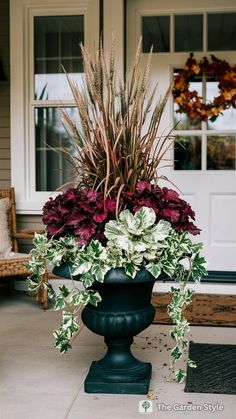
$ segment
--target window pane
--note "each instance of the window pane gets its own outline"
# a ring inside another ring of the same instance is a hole
[[[218,130],[235,129],[236,129],[236,109],[230,108],[221,113],[214,122],[209,121],[208,119],[207,125],[208,129]],[[207,102],[209,101],[211,102],[213,101],[215,97],[219,96],[220,94],[218,86],[219,82],[215,81],[212,79],[208,79],[206,84]]]
[[[236,156],[236,136],[228,136],[209,136],[207,140],[207,170],[235,170],[236,168],[235,162]]]
[[[174,166],[175,170],[201,170],[201,136],[190,136],[182,137],[181,135],[175,143],[174,156],[174,161],[175,159]]]
[[[201,129],[201,121],[198,121],[190,119],[187,114],[183,113],[180,113],[176,112],[179,108],[177,103],[174,103],[174,111],[173,109],[174,115],[174,125],[178,124],[175,129],[178,130],[190,130]],[[202,78],[200,77],[195,77],[195,79],[191,81],[189,86],[189,90],[192,91],[196,90],[199,96],[202,96]],[[178,75],[178,69],[174,69],[174,77]]]
[[[229,108],[221,113],[214,122],[208,121],[207,125],[208,129],[215,130],[231,130],[231,129],[235,130],[236,128],[236,109],[232,108]]]
[[[186,51],[203,51],[203,15],[175,15],[175,52]]]
[[[55,191],[60,186],[73,177],[73,170],[71,165],[67,159],[69,158],[61,151],[63,147],[70,147],[70,139],[61,122],[61,118],[60,109],[56,108],[44,108],[40,107],[35,109],[35,123],[36,159],[36,191]],[[67,111],[75,120],[78,113],[76,108],[66,108]],[[56,151],[52,150],[51,148],[55,149]]]
[[[208,51],[215,51],[236,50],[236,13],[217,13],[215,14],[208,14]]]
[[[35,69],[35,99],[41,99],[45,100],[52,99],[70,99],[72,96],[67,80],[62,68],[63,65],[70,78],[74,79],[80,82],[83,72],[81,55],[79,45],[84,39],[84,17],[82,16],[46,16],[34,18],[34,51],[35,57],[34,61]]]
[[[153,52],[170,52],[170,16],[146,16],[142,18],[142,40],[143,52],[148,53],[153,45]]]

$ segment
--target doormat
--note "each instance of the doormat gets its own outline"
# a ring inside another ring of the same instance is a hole
[[[190,340],[189,349],[189,358],[197,363],[197,368],[193,368],[187,367],[187,372],[186,383],[184,391],[186,392],[207,393],[232,394],[236,394],[236,345],[228,344],[217,344],[195,343]]]

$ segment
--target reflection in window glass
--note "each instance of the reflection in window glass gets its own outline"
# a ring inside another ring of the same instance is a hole
[[[58,187],[62,185],[67,181],[73,178],[72,167],[68,160],[68,156],[61,151],[63,147],[70,148],[71,141],[62,124],[60,110],[57,108],[45,108],[41,107],[35,109],[35,123],[36,159],[36,191],[55,191]],[[66,108],[67,112],[75,119],[78,118],[76,108]],[[53,151],[50,147],[54,149]]]
[[[207,125],[208,129],[216,130],[218,129],[222,130],[229,129],[236,129],[236,109],[230,108],[221,113],[214,122],[209,121],[208,119]],[[208,79],[207,82],[206,86],[207,98],[207,103],[209,100],[211,103],[214,99],[216,97],[220,94],[218,86],[219,82],[215,81],[212,79]]]
[[[190,136],[182,137],[181,135],[175,143],[174,154],[174,161],[175,159],[174,166],[175,170],[201,170],[201,136]]]
[[[41,100],[56,99],[71,99],[72,95],[68,85],[67,80],[62,68],[63,65],[70,78],[79,81],[80,83],[83,71],[81,55],[79,45],[84,39],[84,16],[42,16],[34,18],[34,46],[35,86],[35,99]]]
[[[185,113],[180,113],[176,112],[178,108],[178,104],[174,103],[174,125],[179,124],[174,128],[177,130],[190,130],[201,129],[201,121],[198,121],[190,119]],[[197,77],[192,81],[190,82],[189,89],[191,91],[197,91],[198,95],[202,97],[202,82],[201,77]],[[174,75],[175,77],[178,73],[178,69],[174,70]]]
[[[142,19],[142,45],[144,53],[148,53],[153,45],[153,52],[170,52],[170,16],[143,16]]]
[[[235,170],[236,168],[235,162],[236,158],[236,136],[228,136],[208,136],[207,143],[207,170]]]
[[[230,108],[229,108],[221,113],[214,122],[211,122],[209,119],[207,125],[208,129],[213,130],[226,130],[224,129],[231,130],[235,130],[236,128],[236,109]]]
[[[178,109],[178,105],[176,104],[174,104],[174,122],[175,130],[196,130],[201,129],[201,121],[198,121],[190,119],[187,114],[183,113],[177,113],[176,110]]]
[[[203,51],[203,15],[175,15],[175,52],[188,51]]]
[[[215,51],[236,50],[236,13],[216,13],[214,14],[208,14],[208,51]]]

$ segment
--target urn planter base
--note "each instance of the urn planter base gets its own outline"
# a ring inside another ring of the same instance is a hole
[[[106,338],[104,342],[108,345],[108,350],[105,356],[100,360],[92,363],[84,384],[85,392],[92,393],[102,393],[125,394],[145,394],[148,392],[152,369],[151,364],[140,361],[134,357],[130,350],[133,339],[118,339]]]
[[[90,393],[96,393],[119,394],[147,394],[149,390],[150,378],[151,380],[152,367],[150,363],[143,363],[145,368],[145,376],[141,379],[133,381],[129,381],[127,376],[127,381],[119,382],[109,382],[99,376],[98,371],[96,367],[96,360],[91,366],[88,374],[85,380],[84,387],[85,392]],[[130,374],[132,377],[132,371],[128,371]]]

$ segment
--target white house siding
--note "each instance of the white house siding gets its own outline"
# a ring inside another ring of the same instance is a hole
[[[7,81],[0,81],[0,188],[8,188],[10,185],[10,74],[9,51],[9,0],[0,0],[0,58],[2,61],[3,67],[7,77]]]

